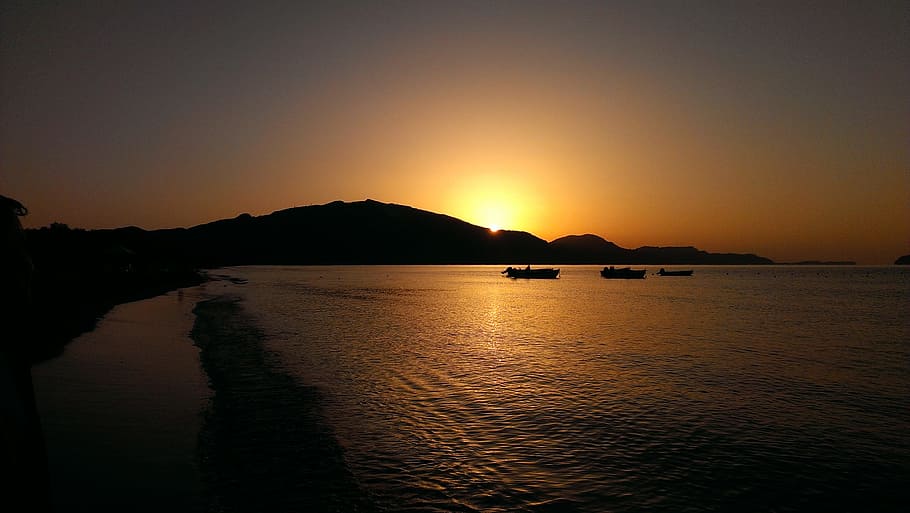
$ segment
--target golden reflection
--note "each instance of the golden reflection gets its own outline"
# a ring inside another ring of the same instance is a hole
[[[498,335],[500,330],[499,312],[500,312],[499,304],[496,297],[491,298],[491,303],[488,309],[486,321],[484,324],[484,334],[487,341],[487,346],[489,349],[494,351],[498,349],[497,344]]]
[[[505,348],[501,345],[504,334],[508,332],[508,306],[505,302],[498,287],[485,288],[483,300],[477,303],[477,317],[481,324],[481,336],[478,340],[479,345],[478,349],[482,348],[487,352],[495,353],[494,359],[500,360],[502,355],[498,352]]]

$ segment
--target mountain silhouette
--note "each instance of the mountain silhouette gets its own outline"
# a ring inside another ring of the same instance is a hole
[[[747,265],[769,264],[774,263],[769,259],[752,254],[718,253],[711,253],[692,247],[663,247],[645,246],[634,249],[625,249],[594,234],[565,236],[549,243],[550,253],[555,262],[581,264],[624,264],[678,264],[701,265],[726,265],[730,264]]]
[[[906,255],[899,257],[894,263],[894,265],[910,265],[910,255]]]
[[[244,214],[232,219],[217,221],[183,230],[165,230],[149,233],[155,239],[154,248],[165,248],[172,254],[179,252],[181,260],[189,260],[204,266],[267,264],[424,264],[495,263],[515,261],[536,261],[546,257],[548,246],[546,242],[525,232],[509,231],[492,232],[449,216],[403,206],[367,200],[349,203],[338,201],[323,205],[292,208],[257,217]]]
[[[595,235],[567,236],[549,243],[526,232],[505,230],[494,232],[450,216],[401,205],[366,200],[357,202],[336,201],[328,204],[292,208],[261,216],[242,215],[185,229],[161,230],[146,233],[147,250],[165,252],[158,256],[177,255],[177,261],[190,261],[204,266],[271,264],[462,264],[547,262],[564,263],[760,264],[773,263],[767,259],[753,255],[713,254],[693,248],[665,248],[647,247],[631,250],[622,248]],[[131,244],[141,244],[141,234],[130,228]]]
[[[594,263],[608,263],[631,262],[633,257],[633,251],[621,247],[596,235],[587,234],[583,235],[570,235],[559,238],[549,243],[549,250],[554,262],[569,264]]]
[[[660,264],[664,263],[672,264],[709,265],[746,265],[769,264],[775,263],[769,259],[752,254],[722,253],[710,253],[690,246],[684,247],[660,247],[644,246],[633,250],[634,257],[631,263],[646,264]]]
[[[192,227],[148,231],[135,227],[106,230],[31,230],[30,240],[39,254],[51,255],[64,254],[86,266],[96,265],[141,267],[160,266],[183,267],[187,266],[212,267],[231,265],[308,264],[511,264],[519,263],[658,264],[771,264],[772,260],[751,254],[709,253],[693,247],[646,247],[626,249],[595,235],[571,235],[547,242],[526,232],[506,230],[494,232],[447,215],[367,199],[356,202],[335,201],[327,204],[291,208],[260,216],[245,214]]]

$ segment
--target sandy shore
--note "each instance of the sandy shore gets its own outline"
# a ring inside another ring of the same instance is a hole
[[[204,411],[212,394],[200,365],[199,353],[189,336],[195,318],[191,311],[203,292],[203,287],[195,287],[140,301],[118,305],[99,322],[95,330],[84,334],[69,344],[61,356],[32,368],[35,392],[48,449],[52,501],[58,511],[201,511],[205,509],[196,448]]]
[[[99,322],[96,329],[75,339],[61,356],[33,368],[36,395],[48,449],[52,502],[58,511],[371,511],[375,509],[344,465],[342,450],[322,418],[317,389],[301,385],[284,373],[264,346],[264,337],[232,292],[241,284],[217,276],[216,281],[116,307]]]

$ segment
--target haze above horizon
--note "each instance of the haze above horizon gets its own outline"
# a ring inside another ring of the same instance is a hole
[[[708,2],[693,6],[678,2],[135,2],[100,5],[5,2],[0,8],[0,193],[21,200],[31,211],[24,224],[37,227],[56,221],[90,229],[134,225],[149,229],[194,225],[247,212],[258,215],[295,206],[370,198],[450,215],[477,225],[530,232],[549,241],[568,234],[594,233],[623,247],[692,245],[708,251],[754,253],[779,261],[830,260],[887,263],[910,251],[910,21],[905,2],[846,3]]]

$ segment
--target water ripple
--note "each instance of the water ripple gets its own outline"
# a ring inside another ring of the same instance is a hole
[[[268,335],[269,346],[292,375],[325,393],[327,416],[345,452],[346,463],[382,509],[389,511],[582,511],[897,511],[910,497],[905,484],[910,481],[910,372],[910,330],[904,314],[910,310],[910,277],[874,270],[810,272],[800,268],[703,268],[693,280],[650,280],[627,284],[595,279],[596,268],[566,267],[560,280],[537,283],[500,279],[494,269],[481,267],[409,268],[250,268],[235,271],[248,281],[243,300]]]

